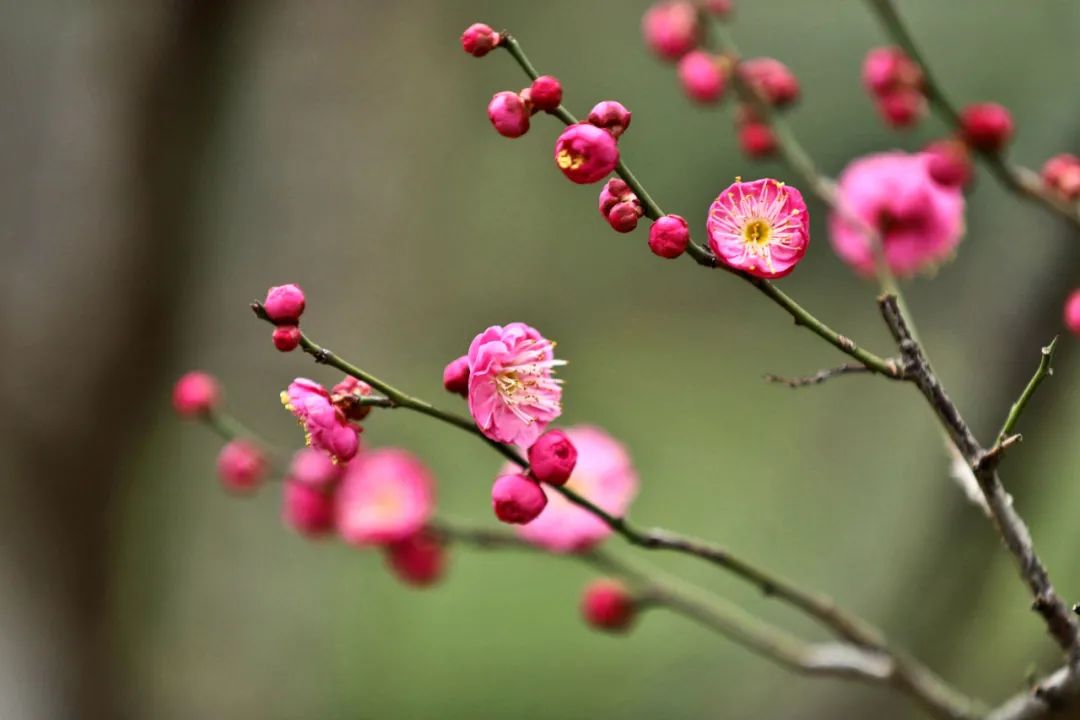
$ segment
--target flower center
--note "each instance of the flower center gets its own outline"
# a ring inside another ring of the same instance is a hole
[[[578,170],[584,163],[584,156],[580,154],[572,153],[568,149],[563,149],[558,152],[556,161],[559,167],[563,169],[567,169]]]
[[[747,223],[742,231],[746,242],[758,245],[767,245],[770,241],[772,228],[768,221],[763,219],[754,219]]]

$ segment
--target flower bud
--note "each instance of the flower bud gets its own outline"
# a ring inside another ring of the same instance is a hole
[[[625,181],[620,178],[611,178],[604,186],[599,195],[599,208],[600,214],[607,218],[612,209],[618,204],[624,202],[628,202],[638,199]]]
[[[795,101],[799,97],[800,87],[797,79],[788,67],[780,61],[773,58],[764,57],[744,60],[738,64],[738,71],[745,80],[749,84],[771,105],[778,107],[785,106]]]
[[[921,91],[910,89],[899,89],[884,94],[877,99],[876,106],[880,115],[889,126],[895,128],[905,128],[914,125],[925,115],[927,108],[926,98]]]
[[[309,446],[294,453],[289,470],[289,480],[318,489],[325,489],[334,485],[341,476],[342,466],[334,462],[327,453]]]
[[[655,54],[666,60],[677,60],[696,46],[700,35],[697,10],[692,3],[682,0],[669,0],[653,4],[643,17],[642,29],[645,42]]]
[[[712,103],[720,100],[726,85],[726,73],[725,62],[720,58],[704,51],[696,50],[684,55],[678,65],[678,76],[684,90],[690,98],[700,103]]]
[[[771,129],[766,123],[751,121],[741,125],[738,130],[738,143],[743,153],[752,158],[760,158],[772,155],[776,149],[776,139]]]
[[[272,340],[276,349],[283,352],[289,352],[295,349],[299,346],[301,338],[301,332],[298,326],[294,325],[280,325],[274,328],[272,335]]]
[[[267,465],[266,459],[261,449],[249,441],[239,439],[228,442],[222,449],[217,460],[217,469],[220,480],[226,489],[234,492],[243,493],[254,490],[263,479]]]
[[[500,521],[512,524],[527,524],[536,518],[543,510],[547,504],[547,497],[538,483],[522,474],[508,474],[497,478],[492,488],[492,502],[495,513]]]
[[[961,112],[961,129],[963,137],[972,147],[987,151],[998,151],[1011,139],[1014,127],[1011,115],[1005,107],[995,103],[971,104]]]
[[[299,286],[295,284],[286,284],[286,285],[271,287],[268,292],[263,304],[266,315],[274,323],[278,325],[297,325],[305,308],[305,295]]]
[[[1045,185],[1067,200],[1075,200],[1080,198],[1080,158],[1068,153],[1053,156],[1044,164],[1041,174]]]
[[[197,371],[191,371],[180,377],[174,386],[172,398],[174,410],[182,417],[190,418],[206,414],[213,410],[218,403],[220,394],[219,386],[215,378],[205,372]]]
[[[869,51],[863,63],[862,74],[863,83],[872,95],[879,98],[898,90],[917,90],[921,93],[923,85],[923,74],[919,65],[915,62],[899,47],[878,47]]]
[[[962,187],[967,185],[971,180],[973,168],[968,147],[961,141],[953,139],[945,139],[936,141],[927,146],[924,151],[928,156],[927,168],[930,175],[936,182],[947,187]]]
[[[392,543],[386,547],[386,559],[391,569],[397,577],[406,583],[418,587],[424,587],[432,585],[442,577],[446,561],[446,552],[437,537],[423,530],[405,539]]]
[[[565,129],[556,142],[554,156],[556,164],[566,177],[575,183],[588,184],[601,180],[614,170],[620,160],[617,144],[612,134],[593,125],[585,123],[577,123]]]
[[[282,517],[287,525],[306,537],[316,537],[328,534],[335,528],[335,506],[333,494],[324,489],[291,480],[284,483]]]
[[[623,233],[628,233],[634,230],[637,226],[639,219],[643,213],[639,203],[635,202],[619,202],[612,208],[607,217],[609,224],[616,232]]]
[[[606,130],[616,139],[630,126],[632,113],[617,101],[602,101],[593,107],[587,118],[587,123]]]
[[[457,358],[445,366],[443,373],[443,384],[445,389],[451,393],[467,397],[470,373],[468,355]]]
[[[373,396],[374,390],[370,385],[351,376],[346,376],[342,381],[333,386],[330,392],[332,404],[348,419],[359,422],[366,418],[371,411],[372,406],[361,404],[357,398]]]
[[[487,108],[488,117],[497,132],[504,137],[515,138],[522,136],[527,132],[530,126],[530,110],[526,103],[518,93],[503,91],[494,95]]]
[[[476,57],[482,57],[500,44],[502,37],[488,25],[481,23],[475,23],[467,28],[461,36],[461,45],[465,52]]]
[[[1068,297],[1064,307],[1064,321],[1067,328],[1075,335],[1080,336],[1080,288],[1072,292]]]
[[[665,215],[656,220],[650,228],[648,244],[651,251],[658,256],[669,259],[678,257],[683,254],[688,246],[690,238],[688,225],[683,217],[676,215]]]
[[[537,111],[552,111],[560,106],[563,94],[562,86],[559,80],[553,76],[545,75],[534,80],[530,88],[530,100]]]
[[[582,595],[581,612],[586,622],[594,628],[610,632],[622,632],[629,628],[636,616],[636,608],[633,598],[627,589],[619,582],[609,579],[600,579],[589,584]]]
[[[555,485],[563,485],[568,481],[576,464],[578,455],[576,447],[562,430],[550,430],[538,438],[528,451],[528,458],[532,477],[539,482]]]

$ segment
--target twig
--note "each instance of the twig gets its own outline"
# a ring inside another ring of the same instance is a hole
[[[855,359],[874,372],[893,379],[900,379],[895,366],[884,359],[858,346],[855,342],[826,325],[769,281],[729,267],[719,261],[708,248],[692,240],[686,253],[700,265],[711,268],[720,268],[750,283],[791,315],[797,325],[805,327],[844,353]],[[623,160],[614,171],[630,186],[642,203],[646,216],[655,220],[665,214]],[[527,75],[534,79],[538,76],[538,72],[526,55],[517,39],[507,33],[503,33],[504,38],[500,45],[507,50]],[[577,118],[561,104],[552,114],[568,125],[578,122]]]
[[[1069,221],[1076,227],[1080,227],[1080,207],[1059,197],[1043,185],[1038,174],[1027,168],[1011,165],[999,151],[974,149],[1002,185],[1022,198],[1035,202]],[[921,67],[923,76],[923,89],[931,105],[940,116],[956,130],[961,126],[960,114],[944,92],[909,32],[891,0],[866,0],[893,41],[902,48],[907,55]]]
[[[1056,671],[1028,691],[1018,694],[993,710],[985,716],[985,720],[1035,720],[1058,715],[1059,711],[1075,703],[1080,696],[1080,675],[1066,666]]]
[[[763,377],[767,382],[785,385],[792,388],[799,388],[807,386],[820,384],[832,378],[852,374],[864,374],[870,372],[864,365],[845,364],[836,367],[823,369],[809,376],[795,377],[788,377],[771,374],[767,374]]]
[[[1021,415],[1042,381],[1053,374],[1052,361],[1058,339],[1056,335],[1047,346],[1041,348],[1040,361],[1038,368],[1018,399],[1011,407],[1005,422],[997,436],[997,443],[999,444],[1004,441],[1006,437],[1013,433]]]
[[[985,497],[992,521],[1014,559],[1021,575],[1033,595],[1032,608],[1042,616],[1049,632],[1074,665],[1080,661],[1076,621],[1054,589],[1047,571],[1035,551],[1029,529],[1013,506],[1011,496],[1005,491],[994,465],[979,462],[985,453],[942,386],[930,365],[921,346],[913,339],[893,296],[887,295],[878,298],[882,315],[900,350],[905,363],[905,372],[927,400],[941,424],[967,463],[971,465],[980,489]]]
[[[620,576],[632,582],[642,607],[663,607],[714,631],[775,663],[799,674],[836,677],[890,686],[910,696],[936,718],[956,720],[976,718],[979,713],[977,705],[970,699],[957,693],[928,671],[914,663],[884,651],[842,642],[808,643],[779,628],[746,613],[736,606],[706,594],[700,589],[659,573],[643,571],[600,549],[567,555],[603,572]],[[466,528],[437,521],[430,526],[440,537],[452,542],[462,542],[483,550],[513,549],[550,554],[509,533],[491,530]]]

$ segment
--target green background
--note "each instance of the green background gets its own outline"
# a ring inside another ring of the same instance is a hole
[[[939,431],[913,388],[859,376],[796,392],[762,382],[763,373],[806,374],[844,359],[734,277],[651,256],[643,227],[627,237],[611,232],[595,212],[597,189],[565,182],[550,158],[558,123],[541,115],[522,139],[499,138],[484,116],[490,94],[526,85],[518,67],[501,51],[478,61],[461,53],[457,36],[476,19],[514,31],[538,68],[563,80],[567,107],[582,116],[595,101],[618,98],[635,114],[620,144],[624,157],[665,210],[685,216],[701,239],[708,202],[737,175],[800,181],[779,164],[740,158],[731,129],[733,103],[702,110],[683,98],[671,68],[650,57],[639,39],[644,1],[554,2],[285,2],[191,3],[27,3],[7,8],[0,32],[6,54],[4,237],[10,418],[2,465],[5,647],[0,649],[3,701],[13,717],[296,718],[904,718],[918,715],[909,701],[884,689],[795,676],[666,612],[650,612],[627,638],[590,633],[576,615],[586,569],[563,560],[455,548],[446,581],[430,592],[405,589],[387,574],[377,553],[302,540],[282,527],[275,486],[248,501],[226,496],[212,474],[219,441],[204,428],[175,420],[168,407],[172,379],[195,366],[220,377],[233,411],[275,442],[296,446],[302,439],[276,395],[295,376],[339,380],[300,354],[279,355],[245,305],[272,284],[297,281],[308,291],[304,330],[345,357],[417,395],[463,411],[440,387],[441,369],[486,325],[523,320],[560,342],[566,423],[598,423],[627,444],[643,479],[633,518],[716,540],[855,609],[964,690],[995,702],[1023,688],[1026,672],[1053,670],[1058,657],[993,531],[950,481]],[[1080,237],[1050,215],[1011,196],[981,170],[969,202],[968,231],[955,261],[904,286],[938,373],[982,439],[989,439],[1037,363],[1038,347],[1060,330],[1060,304],[1078,276]],[[1077,145],[1080,5],[1062,0],[1035,3],[910,0],[900,8],[956,103],[993,99],[1011,108],[1018,128],[1011,156],[1030,167]],[[915,149],[946,132],[934,117],[909,134],[886,131],[859,82],[861,58],[884,37],[866,5],[848,0],[772,0],[739,4],[732,29],[745,53],[777,56],[798,74],[804,96],[788,117],[825,172],[836,175],[853,156],[896,147]],[[1055,374],[1031,404],[1003,474],[1065,599],[1080,600],[1078,451],[1071,437],[1080,412],[1080,342],[1063,337]],[[414,450],[437,474],[440,512],[494,527],[487,495],[500,458],[458,431],[411,414],[378,412],[367,422],[366,442]],[[810,254],[781,287],[830,324],[884,355],[891,349],[869,283],[854,276],[830,251],[822,206],[813,200]],[[699,561],[653,556],[648,559],[811,639],[822,633],[799,616]],[[614,553],[641,554],[613,538]]]

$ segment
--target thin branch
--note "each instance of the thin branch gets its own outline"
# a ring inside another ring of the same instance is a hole
[[[711,268],[720,268],[750,283],[791,315],[797,325],[805,327],[844,353],[857,360],[874,372],[893,379],[900,379],[895,365],[876,355],[858,346],[855,342],[826,325],[769,281],[729,267],[719,261],[708,248],[692,240],[688,247],[687,254],[700,265]],[[624,162],[620,160],[615,172],[628,184],[641,201],[646,215],[654,220],[666,214]],[[517,39],[504,32],[500,46],[506,49],[529,77],[535,79],[538,72],[526,55]],[[552,114],[568,125],[578,122],[577,118],[561,104]]]
[[[985,720],[1037,720],[1051,716],[1058,717],[1060,711],[1073,705],[1080,696],[1080,675],[1066,666],[1059,669],[1033,687],[1031,690],[1018,694],[995,709],[985,716]]]
[[[865,374],[870,372],[865,366],[854,364],[844,364],[833,368],[823,369],[809,376],[790,377],[768,374],[763,377],[767,382],[785,385],[791,388],[799,388],[807,386],[820,384],[832,378],[853,374]]]
[[[794,672],[812,676],[837,677],[890,686],[911,697],[933,717],[952,720],[971,719],[981,714],[972,700],[955,692],[934,675],[917,664],[883,651],[841,642],[808,643],[779,628],[746,613],[736,606],[708,595],[698,588],[661,574],[643,571],[599,549],[562,556],[580,561],[603,572],[623,577],[633,584],[642,607],[663,607],[714,631],[765,658]],[[483,550],[513,549],[551,555],[513,534],[502,531],[466,528],[437,521],[430,528],[447,541],[465,543]]]
[[[1005,422],[998,434],[996,444],[1002,443],[1008,436],[1012,434],[1025,408],[1042,381],[1053,374],[1052,361],[1058,339],[1056,335],[1047,346],[1041,348],[1040,363],[1035,373],[1024,389],[1020,397],[1011,407]]]
[[[1033,597],[1032,608],[1041,615],[1051,635],[1066,654],[1071,664],[1080,663],[1080,649],[1077,624],[1066,605],[1055,591],[1045,567],[1036,553],[1028,527],[1013,506],[1011,497],[1005,490],[994,466],[980,462],[985,453],[934,373],[921,346],[913,339],[893,296],[885,295],[879,299],[882,315],[902,354],[907,375],[919,389],[966,462],[972,467],[977,482],[986,500],[993,523],[1004,541]]]
[[[1038,174],[1027,168],[1010,164],[999,151],[976,149],[974,150],[1004,187],[1020,197],[1036,203],[1071,222],[1075,227],[1080,227],[1080,206],[1063,199],[1044,186]],[[923,76],[923,89],[932,107],[953,128],[959,130],[961,126],[960,114],[944,92],[909,32],[891,0],[866,0],[894,42],[902,48],[907,55],[921,67]]]

